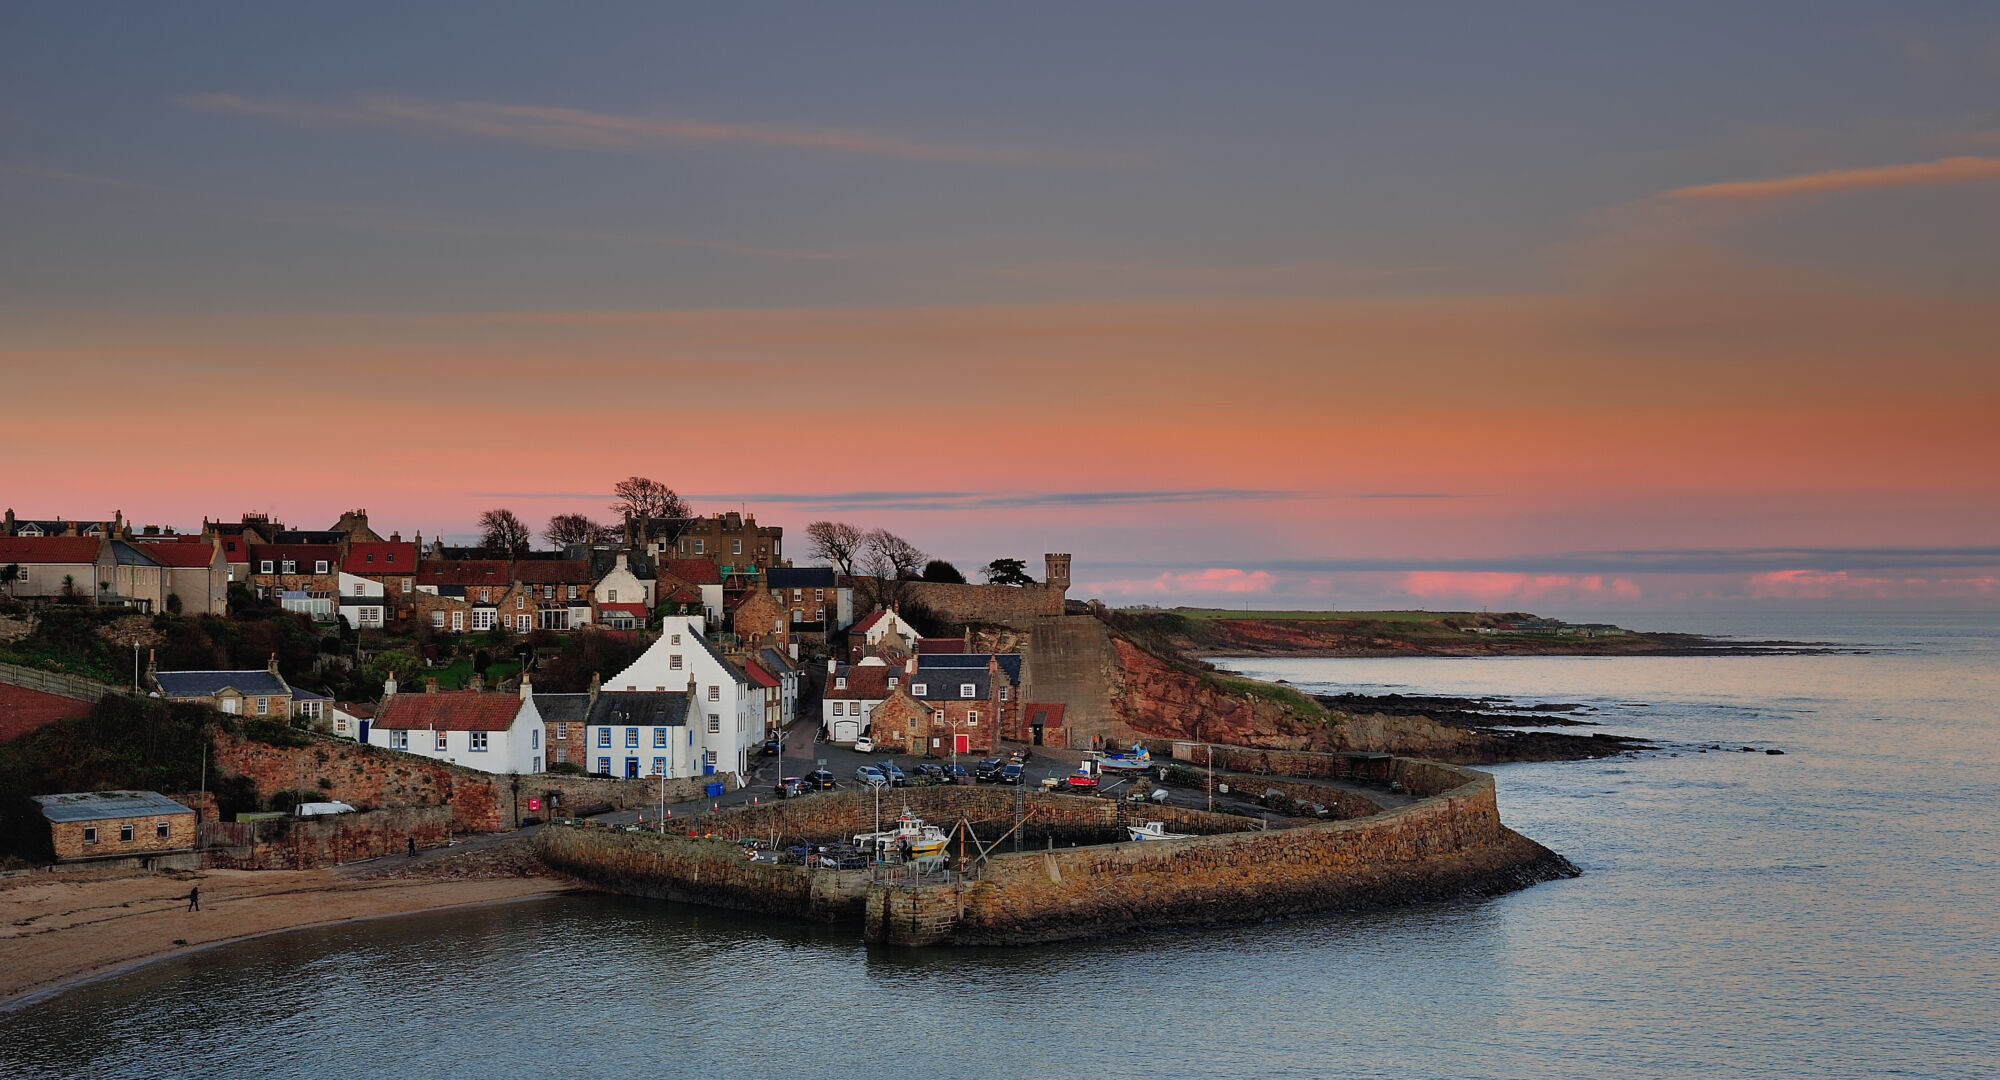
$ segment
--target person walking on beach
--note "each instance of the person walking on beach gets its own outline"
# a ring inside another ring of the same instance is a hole
[[[197,884],[191,888],[187,898],[189,905],[186,911],[193,912],[199,912],[199,888]]]

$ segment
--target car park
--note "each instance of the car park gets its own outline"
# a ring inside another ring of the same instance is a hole
[[[861,765],[855,771],[856,780],[865,787],[884,787],[889,786],[889,781],[879,769],[871,765]]]
[[[837,788],[836,776],[829,770],[821,769],[808,775],[805,779],[817,790],[829,790]]]
[[[1005,765],[996,778],[997,782],[1004,784],[1015,785],[1021,783],[1024,767],[1018,763],[1012,763]]]
[[[884,759],[875,763],[876,768],[880,770],[892,786],[906,786],[908,782],[906,774],[892,761]]]

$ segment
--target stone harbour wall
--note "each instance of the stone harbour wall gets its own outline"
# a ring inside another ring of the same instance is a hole
[[[549,866],[597,885],[624,894],[775,915],[816,922],[857,922],[864,914],[870,872],[863,870],[833,871],[753,862],[730,840],[605,829],[554,827],[543,829],[535,838],[536,853]]]

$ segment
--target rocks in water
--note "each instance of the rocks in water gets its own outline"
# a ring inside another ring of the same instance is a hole
[[[1772,748],[1765,751],[1767,755],[1771,755],[1775,756],[1782,755],[1786,752],[1780,749]]]

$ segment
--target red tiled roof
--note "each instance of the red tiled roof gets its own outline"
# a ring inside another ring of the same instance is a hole
[[[418,565],[416,544],[408,542],[363,542],[350,544],[348,555],[341,567],[345,572],[358,575],[404,573],[414,573]]]
[[[149,557],[165,566],[187,568],[206,567],[211,566],[216,552],[213,546],[194,537],[190,542],[179,537],[171,538],[135,538],[133,544]]]
[[[749,661],[744,664],[744,670],[754,685],[767,688],[775,688],[779,686],[778,680],[755,661]]]
[[[410,730],[493,731],[505,730],[512,725],[522,703],[518,694],[471,691],[432,693],[416,692],[393,694],[378,710],[373,727]]]
[[[597,604],[601,612],[610,612],[623,613],[639,619],[645,619],[649,614],[644,604],[633,602],[605,602]]]
[[[1023,706],[1023,713],[1027,718],[1027,723],[1032,726],[1038,723],[1047,727],[1064,727],[1065,704],[1055,704],[1029,703]]]
[[[665,559],[665,568],[668,573],[690,584],[721,584],[722,580],[718,564],[711,559],[702,558],[698,559]]]
[[[886,616],[887,612],[878,610],[857,622],[850,627],[850,633],[859,634],[864,634]]]
[[[374,707],[368,704],[349,702],[336,702],[335,708],[357,719],[372,719],[374,715]]]
[[[0,539],[0,565],[11,563],[31,563],[35,564],[58,563],[69,564],[94,563],[98,557],[100,542],[96,537],[14,537]]]
[[[964,638],[934,638],[920,639],[917,643],[917,651],[919,655],[932,654],[961,654],[966,652],[966,643]]]
[[[524,583],[543,584],[588,583],[591,579],[588,561],[548,560],[520,560],[513,563],[515,579]]]
[[[823,696],[830,699],[863,700],[878,700],[888,697],[887,680],[890,675],[900,673],[900,669],[886,666],[867,665],[863,666],[844,666],[829,680]],[[836,688],[833,679],[844,676],[848,682],[846,688]]]
[[[506,586],[510,583],[509,564],[503,560],[426,560],[419,564],[418,580],[420,584],[439,585],[491,585]]]

